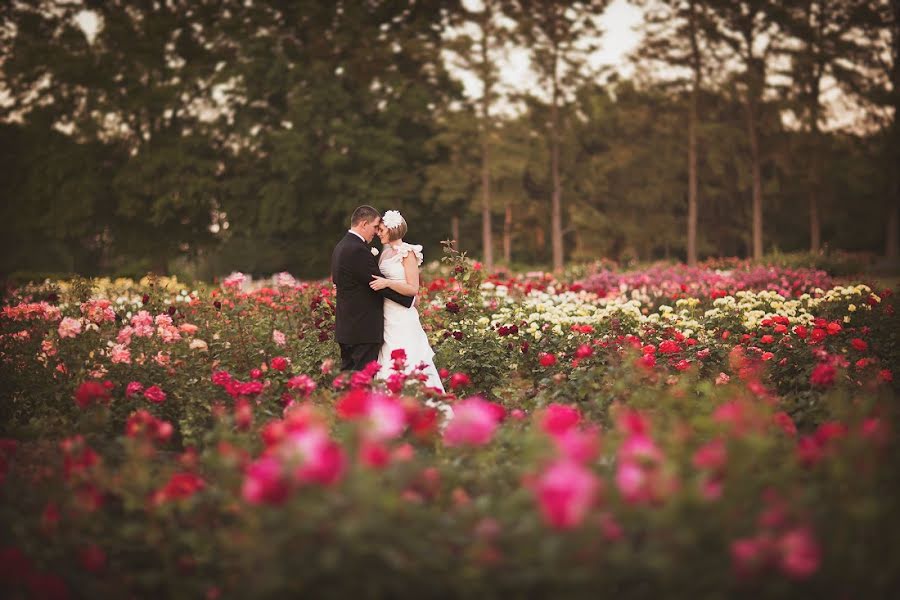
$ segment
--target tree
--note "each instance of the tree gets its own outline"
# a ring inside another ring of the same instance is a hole
[[[775,48],[774,41],[777,37],[777,26],[772,18],[770,0],[712,0],[711,7],[715,20],[707,32],[711,39],[726,45],[731,51],[730,58],[736,61],[741,70],[740,81],[744,103],[748,141],[750,146],[752,190],[752,254],[754,259],[761,259],[763,254],[763,206],[762,155],[760,145],[760,127],[761,107],[767,83],[767,67]]]
[[[698,134],[699,126],[698,105],[704,78],[705,63],[710,61],[709,41],[705,34],[711,24],[706,4],[698,0],[668,0],[661,3],[652,5],[645,18],[645,40],[639,52],[639,57],[652,63],[661,63],[664,68],[677,70],[684,69],[688,76],[675,78],[674,85],[687,87],[689,96],[687,127],[688,199],[687,224],[687,263],[692,266],[696,265],[697,259],[698,179],[697,167],[698,157]]]
[[[451,81],[441,59],[441,32],[447,16],[439,3],[327,3],[307,1],[244,4],[220,25],[232,36],[248,36],[247,44],[233,44],[234,59],[224,68],[235,82],[230,91],[239,150],[228,161],[228,177],[237,177],[235,188],[247,192],[226,194],[224,209],[234,220],[228,252],[258,272],[289,269],[307,277],[327,274],[329,255],[320,250],[333,244],[336,236],[349,225],[349,215],[358,204],[371,204],[381,209],[398,208],[405,214],[417,241],[436,243],[447,235],[440,221],[426,218],[435,206],[420,202],[433,154],[429,148],[451,101],[459,99],[460,87]],[[253,248],[265,244],[265,253]]]
[[[460,219],[471,202],[478,187],[480,175],[480,158],[478,150],[470,143],[478,134],[478,119],[469,108],[446,114],[438,123],[438,130],[427,146],[433,160],[426,168],[426,181],[423,191],[424,195],[445,212],[450,213],[450,239],[454,241],[456,250],[462,249],[460,237]]]
[[[477,76],[481,89],[480,96],[476,101],[479,128],[478,133],[481,158],[481,231],[484,265],[489,272],[494,269],[491,193],[491,149],[494,130],[494,118],[492,110],[495,101],[502,94],[498,87],[498,65],[507,44],[511,38],[505,4],[497,0],[481,0],[478,6],[468,6],[462,2],[462,9],[452,23],[462,33],[449,40],[448,47],[452,50],[456,66]]]
[[[861,56],[863,77],[856,77],[854,88],[869,104],[877,109],[882,150],[881,155],[884,164],[889,166],[890,180],[884,194],[886,208],[884,252],[887,259],[896,262],[900,259],[900,172],[895,168],[900,162],[900,0],[869,0],[862,27],[867,43]]]
[[[165,272],[169,258],[212,241],[208,228],[210,210],[217,192],[218,155],[216,146],[210,146],[202,113],[203,107],[211,105],[217,62],[210,33],[220,6],[183,1],[162,3],[102,2],[43,1],[36,6],[16,2],[8,15],[16,32],[3,63],[4,79],[14,92],[11,110],[28,121],[39,108],[48,117],[42,120],[49,126],[66,132],[79,144],[101,143],[114,148],[124,158],[110,177],[116,204],[111,211],[115,218],[104,241],[121,253],[133,257],[149,257],[150,266]],[[95,18],[96,29],[92,38],[77,23],[76,16],[85,10]]]
[[[776,14],[784,30],[797,41],[785,49],[792,62],[788,73],[792,81],[792,97],[807,137],[803,154],[806,160],[806,181],[809,210],[810,252],[820,252],[821,242],[822,149],[821,128],[825,108],[822,101],[823,84],[831,78],[850,90],[859,73],[851,62],[860,56],[865,0],[794,0],[778,6]]]
[[[587,54],[597,46],[595,42],[600,32],[595,19],[606,6],[607,0],[519,0],[516,13],[522,37],[531,53],[532,64],[542,81],[549,101],[550,112],[547,126],[550,154],[550,171],[552,183],[551,210],[552,264],[554,270],[559,271],[563,268],[564,258],[562,215],[562,182],[560,169],[561,135],[561,110],[584,73]]]

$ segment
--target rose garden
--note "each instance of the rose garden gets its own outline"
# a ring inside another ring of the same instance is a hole
[[[440,396],[403,371],[405,356],[396,352],[397,371],[387,379],[336,372],[331,282],[299,281],[284,273],[259,284],[236,273],[214,285],[189,285],[172,278],[70,280],[24,285],[7,297],[0,320],[3,437],[0,449],[0,587],[11,597],[280,597],[287,593],[334,597],[460,596],[761,597],[888,597],[900,577],[897,447],[898,320],[893,293],[870,285],[839,283],[822,271],[755,266],[745,263],[621,271],[598,266],[568,280],[540,273],[486,276],[478,264],[453,253],[425,276],[418,306],[448,392]]]

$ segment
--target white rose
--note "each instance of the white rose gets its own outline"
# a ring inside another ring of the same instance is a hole
[[[374,247],[371,248],[371,254],[372,252],[373,256],[377,256],[379,253],[378,249]]]
[[[203,340],[199,339],[195,339],[190,342],[189,349],[196,350],[207,351],[208,347],[207,343]]]

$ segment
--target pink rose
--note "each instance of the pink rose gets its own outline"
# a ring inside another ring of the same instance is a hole
[[[131,354],[129,349],[125,346],[121,344],[116,344],[111,350],[111,362],[117,364],[131,364]]]
[[[305,374],[301,374],[290,378],[286,384],[288,389],[299,391],[304,397],[308,397],[317,387],[315,381]]]
[[[483,445],[490,442],[501,418],[496,409],[488,402],[478,397],[473,397],[460,402],[453,407],[453,416],[444,431],[443,438],[444,442],[447,446],[470,445]]]
[[[402,404],[399,400],[380,395],[371,395],[367,404],[368,427],[365,434],[371,440],[384,440],[394,438],[401,434],[406,425],[406,414]]]
[[[563,459],[555,462],[542,473],[536,482],[535,491],[544,521],[555,529],[571,529],[581,524],[594,503],[600,488],[600,482],[593,472],[575,462]]]
[[[540,419],[540,426],[543,431],[550,435],[560,435],[578,424],[581,418],[580,413],[576,407],[556,403],[552,403],[543,410]]]
[[[333,484],[339,480],[344,471],[345,461],[343,450],[337,443],[330,439],[325,429],[321,427],[310,427],[306,429],[288,434],[279,447],[279,453],[289,465],[295,466],[294,477],[299,483],[317,483],[323,485]]]
[[[780,569],[787,575],[795,579],[805,579],[811,576],[818,570],[821,560],[821,553],[817,542],[808,528],[798,528],[784,534],[778,542],[778,547],[780,555],[779,564]]]
[[[281,463],[273,457],[263,457],[248,466],[242,487],[242,495],[245,501],[251,504],[263,504],[280,505],[287,499],[289,491],[288,481],[284,474]]]
[[[58,333],[61,338],[73,338],[82,332],[82,324],[80,319],[76,319],[69,317],[63,318],[58,327]]]
[[[635,463],[630,461],[620,462],[617,468],[615,479],[618,490],[627,503],[632,503],[640,501],[647,497],[647,483],[648,477],[642,468]]]

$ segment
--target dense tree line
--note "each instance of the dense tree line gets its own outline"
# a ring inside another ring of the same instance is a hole
[[[633,57],[637,73],[628,79],[589,69],[589,56],[602,36],[597,20],[607,1],[560,2],[515,0],[447,1],[189,0],[44,0],[0,5],[0,190],[0,230],[4,246],[0,272],[138,273],[179,269],[206,277],[237,269],[262,274],[286,269],[302,276],[324,276],[331,248],[358,203],[403,210],[412,226],[410,236],[436,258],[440,240],[450,238],[491,266],[514,263],[561,267],[565,262],[602,257],[688,260],[723,255],[760,257],[765,251],[837,248],[897,256],[900,200],[900,66],[900,4],[895,0],[776,1],[644,0],[643,41]],[[498,85],[506,49],[526,47],[539,85],[527,94]],[[852,127],[827,127],[835,90],[849,106]],[[465,97],[458,75],[467,70],[481,85],[476,98]],[[500,104],[524,107],[512,116]]]

